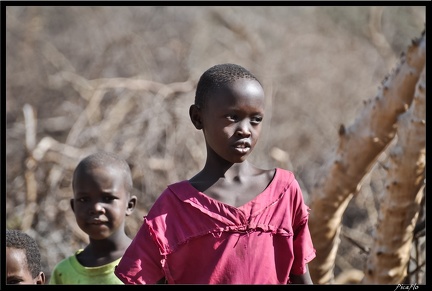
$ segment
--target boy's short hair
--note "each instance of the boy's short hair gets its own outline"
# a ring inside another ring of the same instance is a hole
[[[6,247],[20,249],[24,251],[26,259],[26,263],[32,276],[32,278],[36,278],[42,270],[41,261],[41,257],[39,248],[35,240],[27,234],[19,230],[6,229]]]
[[[108,152],[97,152],[90,155],[81,160],[76,167],[73,174],[74,179],[77,172],[82,169],[98,167],[115,166],[119,168],[122,172],[126,191],[130,194],[131,190],[132,192],[133,184],[131,170],[128,163],[122,158],[118,155],[114,153]],[[73,182],[71,187],[74,187]]]
[[[219,64],[212,67],[205,71],[200,78],[197,86],[194,104],[203,109],[209,96],[212,91],[232,83],[239,79],[249,79],[254,80],[261,84],[259,80],[249,71],[243,67],[239,65],[228,63],[223,64]]]

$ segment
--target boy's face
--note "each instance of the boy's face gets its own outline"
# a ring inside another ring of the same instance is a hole
[[[6,284],[43,284],[43,282],[38,282],[40,276],[33,278],[28,266],[26,257],[25,250],[11,247],[6,247],[6,271],[7,275],[6,280]]]
[[[206,102],[201,114],[202,127],[208,149],[210,149],[209,154],[213,152],[222,158],[232,163],[238,163],[243,162],[252,151],[258,140],[262,126],[262,121],[264,116],[265,102],[265,96],[262,88],[258,81],[247,79],[239,79],[232,84],[215,92]]]
[[[99,240],[107,238],[118,230],[123,231],[125,218],[131,212],[128,207],[129,197],[124,184],[124,175],[121,170],[113,166],[102,166],[90,168],[81,169],[76,172],[73,183],[74,197],[71,201],[71,206],[74,212],[78,226],[94,240]]]

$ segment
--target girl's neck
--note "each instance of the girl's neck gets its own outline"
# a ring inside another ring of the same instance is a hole
[[[218,178],[224,178],[230,180],[240,176],[247,176],[252,175],[256,172],[257,168],[248,161],[245,161],[241,163],[229,164],[224,165],[221,167],[215,167],[215,165],[211,163],[206,163],[202,171],[203,172],[207,173],[207,175],[214,176]]]

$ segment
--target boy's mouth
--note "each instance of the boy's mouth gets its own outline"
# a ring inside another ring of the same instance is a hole
[[[95,225],[99,225],[104,224],[109,221],[106,220],[94,219],[90,221],[89,220],[89,224]]]

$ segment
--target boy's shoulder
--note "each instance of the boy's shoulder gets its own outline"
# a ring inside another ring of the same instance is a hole
[[[72,255],[66,257],[57,263],[54,268],[55,270],[58,269],[62,269],[66,268],[67,269],[76,264],[79,263],[77,259],[77,255],[83,251],[83,249],[79,249]]]

